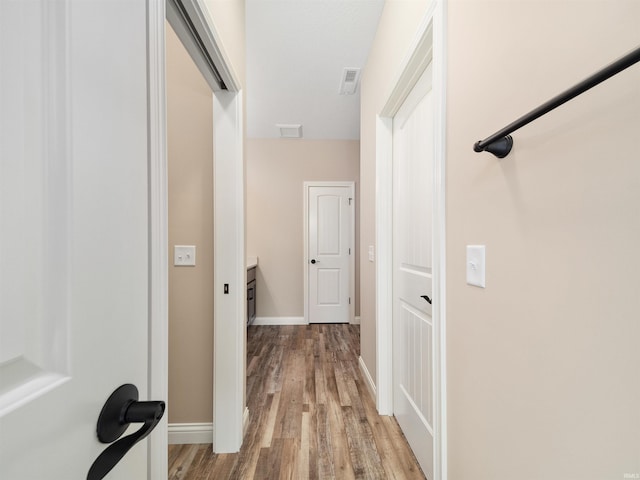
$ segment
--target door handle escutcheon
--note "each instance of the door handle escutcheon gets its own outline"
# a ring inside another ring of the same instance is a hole
[[[138,401],[138,390],[133,384],[124,384],[114,391],[104,405],[100,414],[97,425],[97,436],[101,443],[111,443],[98,457],[91,466],[87,476],[87,480],[102,480],[135,444],[146,437],[159,423],[165,411],[165,401]],[[145,423],[138,431],[119,440],[120,436],[125,432],[130,423]]]
[[[432,304],[432,301],[430,297],[426,295],[422,295],[421,298],[423,298],[425,300],[430,304]]]

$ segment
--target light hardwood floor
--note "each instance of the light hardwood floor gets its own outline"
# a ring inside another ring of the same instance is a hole
[[[234,454],[212,454],[211,445],[170,445],[169,450],[169,480],[284,479],[425,479],[395,419],[378,415],[371,395],[361,375],[358,364],[359,350],[359,325],[317,324],[307,326],[251,326],[248,330],[247,353],[247,395],[250,419],[241,452]]]

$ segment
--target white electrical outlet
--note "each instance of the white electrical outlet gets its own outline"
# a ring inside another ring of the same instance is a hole
[[[467,275],[467,284],[480,287],[485,288],[485,245],[468,245],[467,248],[466,269]]]
[[[174,245],[174,266],[195,266],[196,254],[196,246]]]
[[[374,262],[375,258],[374,247],[373,245],[369,245],[368,248],[368,259],[370,262]]]

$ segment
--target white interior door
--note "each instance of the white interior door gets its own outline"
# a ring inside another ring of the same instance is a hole
[[[431,90],[431,69],[428,68],[393,119],[393,174],[394,178],[393,197],[393,367],[394,413],[427,478],[433,478],[434,349],[433,322],[431,303],[432,293],[432,265],[433,171],[434,159],[433,136],[433,102]]]
[[[352,234],[354,199],[353,194],[353,185],[347,186],[309,186],[307,203],[308,209],[307,215],[308,243],[307,253],[308,291],[308,318],[310,323],[349,323],[352,309],[351,292],[351,268],[353,255]]]
[[[141,0],[124,2],[70,0],[53,2],[48,0],[4,1],[0,1],[0,466],[0,478],[22,480],[84,479],[97,456],[107,447],[96,438],[96,421],[105,401],[118,386],[130,382],[138,387],[141,400],[147,400],[149,296],[147,61],[146,1]],[[142,441],[107,475],[110,480],[147,479],[147,446]]]

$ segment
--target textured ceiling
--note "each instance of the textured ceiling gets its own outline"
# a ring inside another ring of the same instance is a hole
[[[344,67],[363,69],[385,0],[246,0],[247,95],[246,99],[247,117],[247,134],[249,138],[270,138],[280,136],[275,124],[302,124],[303,139],[358,139],[360,132],[360,87],[355,95],[338,95]]]

